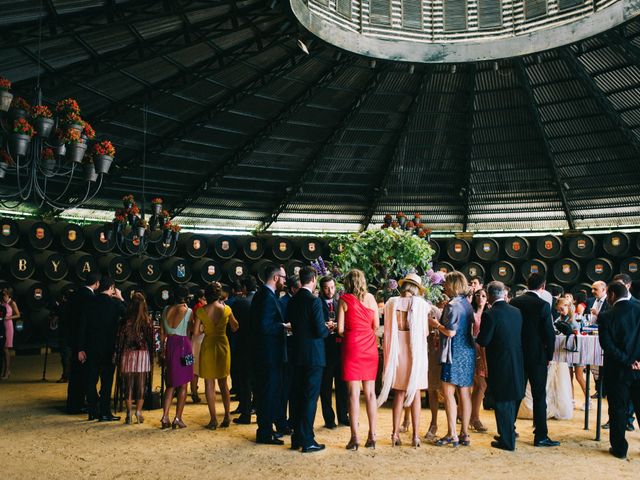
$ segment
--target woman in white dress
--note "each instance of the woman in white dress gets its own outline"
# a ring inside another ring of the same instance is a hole
[[[389,298],[384,308],[384,361],[383,386],[377,401],[379,407],[387,400],[390,390],[394,389],[393,412],[393,423],[392,446],[401,446],[399,434],[403,407],[411,407],[413,441],[414,448],[420,446],[419,427],[421,404],[420,391],[428,387],[428,349],[427,344],[429,304],[421,295],[424,291],[421,278],[416,273],[411,273],[398,282],[401,296]]]

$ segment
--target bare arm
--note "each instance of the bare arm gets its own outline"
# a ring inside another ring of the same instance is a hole
[[[340,299],[338,304],[337,321],[338,325],[337,329],[340,336],[344,336],[345,324],[345,313],[347,309],[347,306],[343,299]]]
[[[380,320],[378,312],[378,306],[374,296],[368,292],[365,298],[365,306],[371,310],[372,310],[372,328],[375,333],[378,329],[380,324]]]
[[[234,318],[233,312],[230,312],[229,322],[232,332],[234,332],[238,331],[239,327],[239,323],[235,317]]]
[[[12,311],[12,320],[15,320],[20,318],[21,317],[21,313],[15,301],[13,300],[11,300],[11,304],[10,304]]]

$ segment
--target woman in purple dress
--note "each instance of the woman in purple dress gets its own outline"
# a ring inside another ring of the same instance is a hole
[[[185,428],[186,426],[182,420],[182,415],[186,399],[186,386],[191,380],[193,376],[193,358],[191,344],[188,337],[187,328],[192,312],[186,303],[188,291],[185,287],[179,286],[175,292],[175,303],[164,310],[162,317],[162,334],[164,363],[166,370],[166,381],[167,387],[165,391],[163,414],[161,421],[162,428]],[[173,393],[176,388],[178,389],[176,415],[172,423],[169,422],[169,412],[173,397]]]

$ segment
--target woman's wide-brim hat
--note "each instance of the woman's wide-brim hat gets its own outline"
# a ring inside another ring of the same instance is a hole
[[[398,281],[398,285],[401,286],[406,282],[415,285],[419,290],[421,294],[424,294],[426,288],[422,284],[422,278],[415,273],[409,273],[402,279]]]

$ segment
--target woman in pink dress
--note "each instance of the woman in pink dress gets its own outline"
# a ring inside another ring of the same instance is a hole
[[[13,291],[10,287],[2,290],[1,295],[1,302],[5,309],[4,321],[5,333],[5,341],[3,353],[4,355],[4,367],[1,378],[4,380],[9,378],[10,374],[10,359],[11,361],[10,351],[13,347],[14,337],[14,321],[20,318],[21,314],[16,303],[13,299]]]
[[[346,447],[349,450],[357,450],[359,446],[358,435],[358,427],[360,403],[360,381],[363,387],[369,426],[368,438],[365,444],[365,448],[375,448],[376,442],[376,417],[377,411],[375,389],[375,381],[378,369],[378,349],[375,333],[379,325],[378,308],[374,297],[368,291],[364,273],[356,268],[347,273],[344,279],[345,293],[341,296],[338,307],[338,333],[343,337],[341,351],[343,374],[343,380],[348,384],[349,400],[349,411],[351,434],[350,440]]]
[[[472,397],[472,409],[471,413],[470,426],[478,432],[486,432],[487,428],[482,423],[480,419],[480,411],[487,387],[486,379],[487,375],[487,366],[485,349],[476,344],[476,364]],[[487,295],[485,289],[479,289],[473,294],[472,305],[474,312],[474,318],[472,335],[474,339],[477,338],[480,328],[482,316],[483,312],[490,307],[487,301]]]

